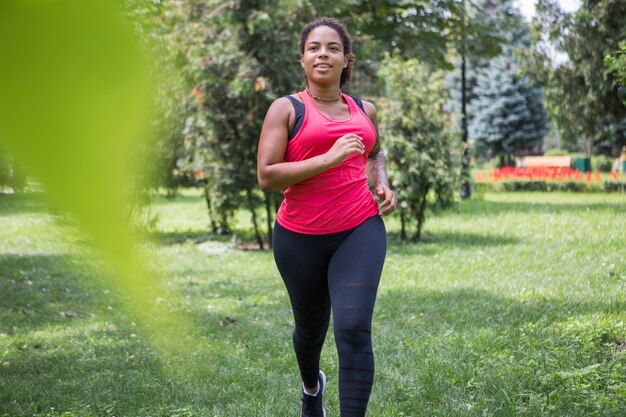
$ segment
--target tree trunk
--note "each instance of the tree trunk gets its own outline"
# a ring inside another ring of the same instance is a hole
[[[278,213],[280,206],[282,202],[282,199],[280,199],[280,201],[276,198],[272,198],[272,202],[274,203],[274,212]]]
[[[406,223],[404,211],[401,210],[400,212],[401,228],[401,234],[400,236],[402,241],[406,241],[407,236],[406,231]]]
[[[469,168],[470,163],[469,158],[468,132],[467,113],[466,102],[467,104],[466,89],[466,70],[465,47],[465,36],[463,36],[462,49],[463,47],[461,66],[461,81],[462,103],[462,141],[463,147],[461,163],[461,181],[460,198],[465,199],[471,197],[471,190]],[[463,26],[465,23],[465,15],[463,15]]]
[[[221,221],[218,227],[218,233],[222,235],[226,235],[230,233],[231,231],[229,223],[228,214],[226,213],[222,213],[221,217]]]
[[[427,198],[429,187],[426,187],[422,200],[420,203],[416,217],[417,217],[417,229],[415,234],[412,240],[414,242],[421,240],[421,233],[423,225],[425,221],[425,212],[427,204]]]
[[[248,200],[249,209],[252,215],[252,220],[256,239],[260,250],[263,250],[264,248],[263,240],[260,234],[258,224],[257,218],[253,201],[252,190],[248,187],[246,189]]]
[[[211,228],[211,230],[213,234],[217,234],[218,232],[218,228],[213,211],[209,192],[209,185],[207,181],[206,182],[205,180],[203,185],[205,201],[207,205],[210,222]]]
[[[272,223],[273,223],[271,206],[272,206],[273,195],[271,193],[265,193],[265,203],[266,211],[267,227],[268,245],[271,250],[272,247],[273,238],[273,234]]]

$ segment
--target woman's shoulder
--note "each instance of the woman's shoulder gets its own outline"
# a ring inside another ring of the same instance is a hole
[[[374,112],[375,114],[376,110],[375,105],[371,102],[367,100],[363,99],[361,99],[362,104],[366,111],[367,112],[369,113],[370,110]]]
[[[288,97],[293,97],[293,95],[289,96],[282,96],[274,100],[271,104],[267,112],[268,116],[277,117],[281,116],[286,117],[293,113],[293,105],[291,101]]]
[[[301,98],[299,93],[294,93],[287,96],[283,96],[283,98],[286,98],[290,100],[291,102],[291,99],[294,99],[302,103],[304,103],[303,102],[302,98]]]
[[[299,94],[300,93],[293,93],[276,98],[273,102],[272,105],[279,105],[277,106],[283,105],[283,106],[289,103],[293,102],[294,99],[300,102],[303,102]]]
[[[282,96],[274,100],[270,106],[266,114],[265,123],[276,123],[287,126],[288,131],[292,129],[295,123],[296,117],[296,107],[301,106],[303,107],[299,110],[303,111],[304,105],[297,93],[290,95]]]
[[[374,120],[377,118],[377,114],[375,105],[371,102],[367,100],[359,98],[354,99],[358,99],[360,101],[362,108],[370,119]]]
[[[303,103],[298,93],[294,93],[294,94],[282,96],[274,100],[270,106],[268,112],[277,113],[279,114],[284,113],[290,114],[294,112],[294,105],[297,105],[299,103]]]

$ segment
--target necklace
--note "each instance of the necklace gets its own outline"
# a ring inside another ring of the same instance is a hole
[[[326,102],[332,102],[337,101],[342,98],[342,93],[340,89],[339,91],[339,95],[336,97],[332,98],[320,97],[313,94],[312,94],[307,85],[306,90],[307,94],[315,100]]]

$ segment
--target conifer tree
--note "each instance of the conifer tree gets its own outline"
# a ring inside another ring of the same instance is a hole
[[[500,165],[511,165],[513,154],[519,150],[532,148],[541,144],[542,140],[546,133],[547,116],[542,106],[542,95],[539,89],[530,87],[527,79],[519,75],[519,68],[515,61],[505,55],[491,60],[486,68],[479,72],[475,91],[478,97],[473,102],[474,117],[470,125],[470,137],[474,139],[478,152],[500,157]]]
[[[495,1],[486,0],[481,3],[481,18],[495,30],[505,41],[500,55],[493,58],[485,58],[469,56],[467,60],[467,96],[469,137],[480,154],[500,157],[500,164],[511,164],[513,153],[540,145],[543,137],[547,132],[547,118],[543,105],[541,89],[533,88],[528,79],[521,74],[521,57],[530,45],[528,25],[512,0]],[[460,108],[460,82],[457,75],[450,84],[452,101],[449,107],[457,112]]]

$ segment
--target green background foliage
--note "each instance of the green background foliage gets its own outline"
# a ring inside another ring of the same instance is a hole
[[[605,153],[617,156],[621,147],[625,144],[624,137],[619,131],[626,112],[616,93],[616,78],[605,69],[604,58],[618,49],[620,44],[626,37],[626,29],[623,24],[623,18],[626,14],[626,4],[619,0],[582,1],[580,9],[573,13],[565,13],[554,0],[542,0],[537,3],[537,17],[533,20],[532,35],[533,43],[537,45],[531,56],[529,71],[543,87],[547,107],[552,121],[560,132],[564,144],[569,150],[584,152],[589,156],[593,153]],[[568,62],[555,62],[554,50],[566,54]]]
[[[442,109],[446,96],[441,73],[428,74],[424,66],[416,60],[401,60],[388,57],[381,69],[379,74],[386,82],[386,99],[380,103],[381,111],[381,134],[385,139],[385,145],[392,187],[397,191],[404,238],[405,234],[405,223],[417,225],[412,238],[413,242],[419,240],[424,222],[427,207],[446,208],[454,202],[454,196],[458,186],[459,147],[456,140],[459,134],[452,129],[450,117]]]

